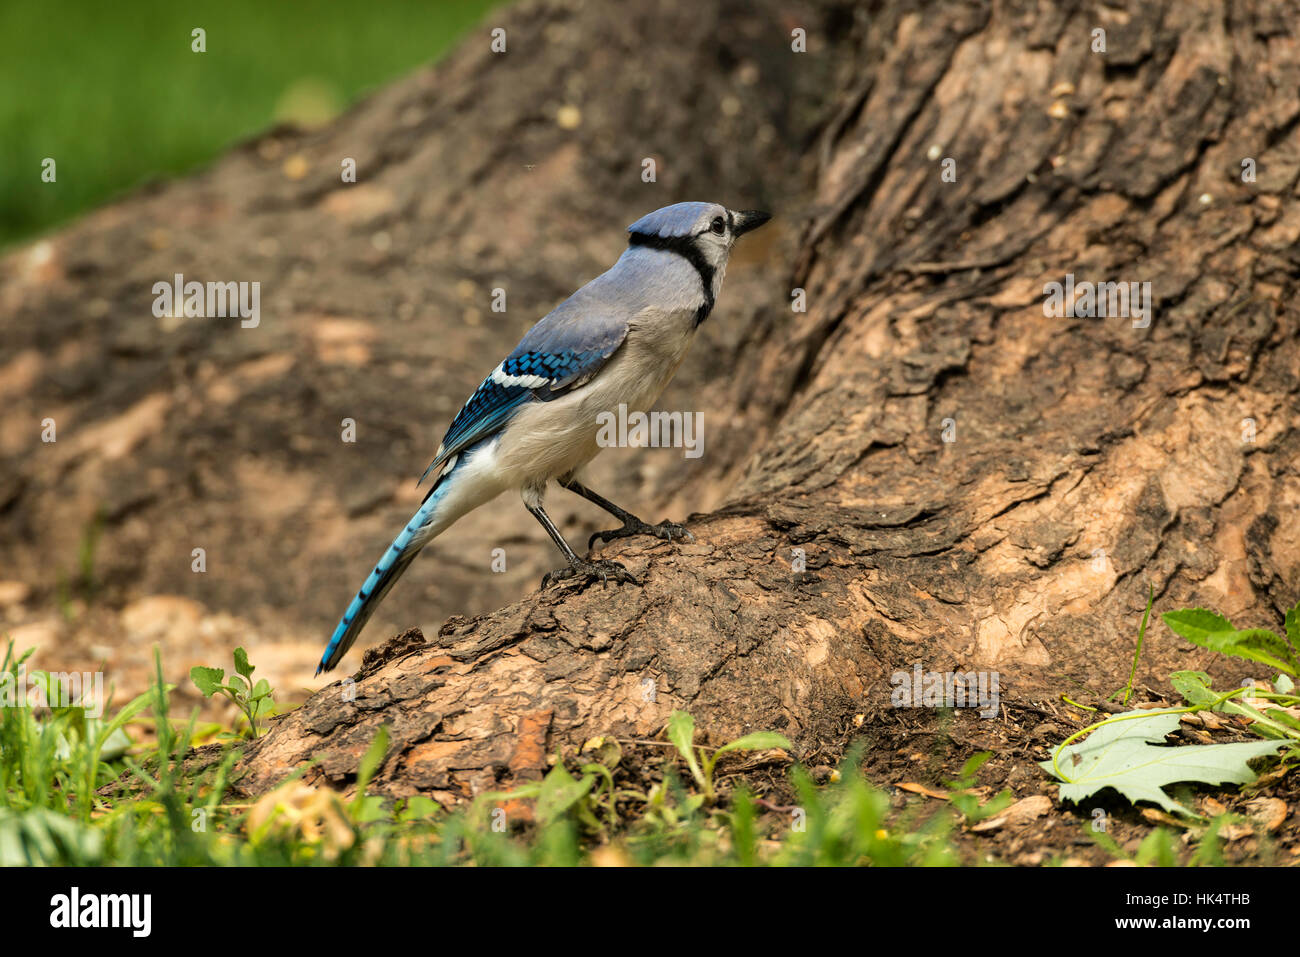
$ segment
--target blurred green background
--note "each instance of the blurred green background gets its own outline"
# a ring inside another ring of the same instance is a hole
[[[296,3],[261,0],[1,0],[0,5],[0,211],[0,247],[33,236],[151,178],[182,173],[208,161],[227,146],[278,121],[324,123],[366,92],[437,58],[469,30],[498,0],[318,0]],[[192,29],[206,29],[206,53],[191,52]],[[48,156],[56,161],[57,182],[41,181],[42,162]]]

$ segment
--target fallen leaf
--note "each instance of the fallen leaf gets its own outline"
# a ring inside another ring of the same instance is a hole
[[[896,788],[940,800],[948,800],[949,796],[945,793],[932,789],[920,784],[912,782],[904,782],[896,785]]]
[[[1219,829],[1218,833],[1221,838],[1229,842],[1235,841],[1251,835],[1253,831],[1251,827],[1245,824],[1238,824],[1234,823],[1225,825]]]
[[[1202,806],[1207,816],[1218,816],[1227,812],[1227,807],[1223,804],[1214,798],[1208,796],[1202,801]]]
[[[1163,811],[1156,808],[1145,807],[1140,809],[1141,816],[1146,820],[1154,824],[1171,826],[1179,828],[1184,828],[1188,827],[1188,821],[1177,818]]]
[[[1021,799],[1009,807],[1003,814],[1010,824],[1020,826],[1027,824],[1049,812],[1052,806],[1052,799],[1045,795],[1034,795]]]
[[[1039,766],[1061,781],[1060,798],[1077,804],[1106,787],[1112,787],[1131,802],[1150,801],[1167,811],[1193,814],[1162,790],[1169,784],[1186,781],[1213,784],[1229,783],[1248,784],[1257,780],[1247,761],[1272,753],[1287,743],[1278,740],[1197,746],[1164,746],[1165,737],[1179,727],[1178,714],[1129,712],[1103,724],[1081,742],[1061,750],[1055,767],[1050,759]]]
[[[996,830],[1004,826],[1022,827],[1047,813],[1052,808],[1052,799],[1044,795],[1034,795],[1017,801],[997,816],[972,826],[970,831],[981,833]]]
[[[1251,800],[1245,803],[1250,817],[1260,823],[1269,831],[1275,831],[1280,828],[1287,818],[1289,811],[1287,804],[1280,799],[1264,797]]]
[[[1197,715],[1204,727],[1210,730],[1221,730],[1224,726],[1222,721],[1218,716],[1211,712],[1207,711],[1199,711]]]

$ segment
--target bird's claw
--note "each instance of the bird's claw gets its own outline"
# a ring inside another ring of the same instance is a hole
[[[659,538],[671,542],[676,538],[689,542],[694,542],[694,536],[689,530],[679,523],[664,521],[656,525],[651,525],[639,520],[633,520],[616,529],[596,532],[591,535],[588,542],[588,550],[592,548],[595,542],[599,539],[603,544],[616,539],[642,535],[646,535]]]
[[[627,582],[638,585],[642,585],[626,567],[615,561],[600,559],[596,560],[580,560],[575,564],[549,572],[542,578],[541,587],[546,588],[557,582],[581,576],[586,582],[602,581],[602,587],[606,587],[610,579],[620,582]]]

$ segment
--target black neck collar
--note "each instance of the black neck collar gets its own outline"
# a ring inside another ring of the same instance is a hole
[[[694,244],[692,236],[665,237],[634,233],[629,236],[629,246],[640,246],[672,252],[687,260],[696,270],[700,277],[703,288],[704,303],[697,309],[695,323],[697,327],[708,316],[714,305],[713,283],[715,270]]]

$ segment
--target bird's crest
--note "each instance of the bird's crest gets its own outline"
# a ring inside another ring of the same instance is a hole
[[[668,239],[691,235],[699,229],[702,221],[706,219],[706,214],[725,215],[725,210],[716,204],[701,202],[684,202],[661,208],[646,215],[629,226],[627,232],[637,235]]]

